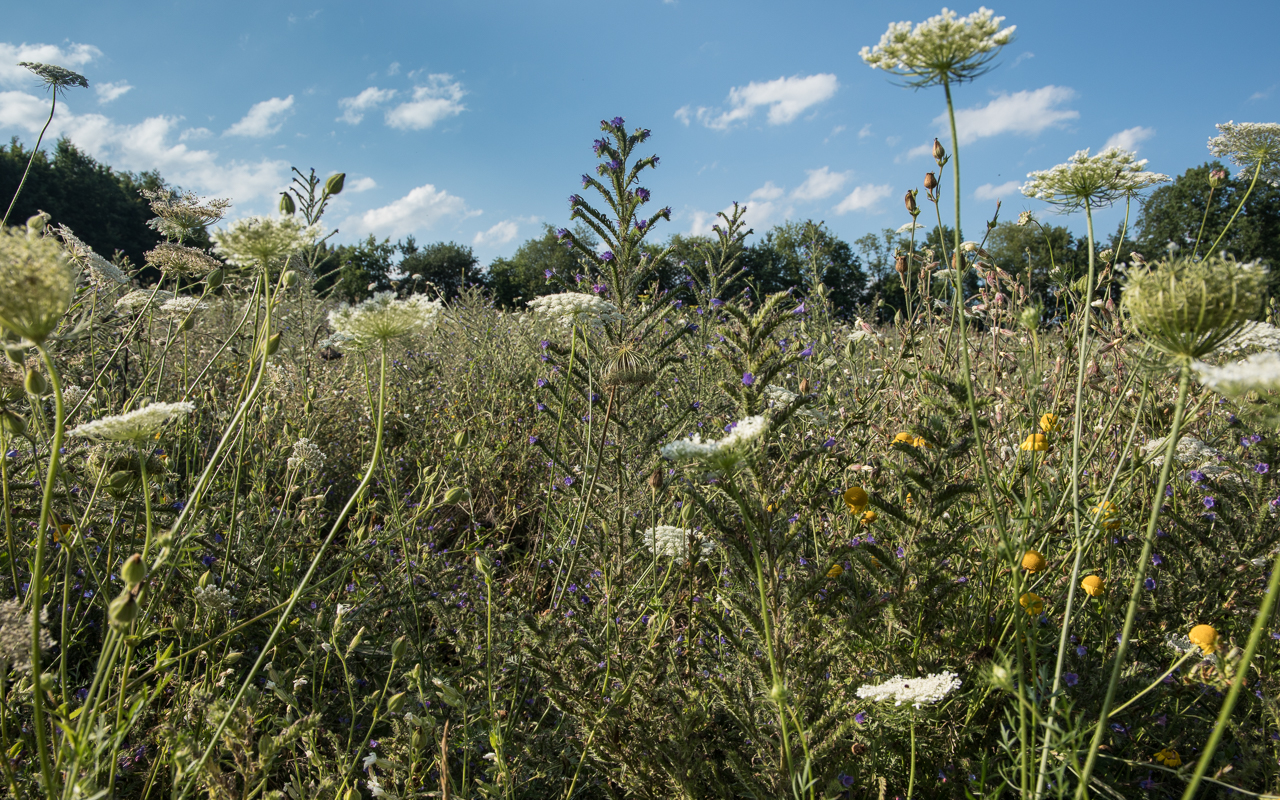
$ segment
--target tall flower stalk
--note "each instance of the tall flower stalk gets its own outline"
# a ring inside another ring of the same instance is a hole
[[[88,88],[88,81],[84,76],[59,66],[30,62],[20,62],[19,66],[25,67],[39,77],[45,86],[51,90],[51,105],[49,114],[39,134],[17,188],[3,218],[0,222],[0,228],[7,224],[28,177],[35,157],[39,150],[44,136],[53,119],[56,109],[58,95],[73,87]]]

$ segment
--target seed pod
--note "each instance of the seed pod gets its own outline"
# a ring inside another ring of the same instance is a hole
[[[120,470],[111,473],[107,480],[108,485],[114,489],[123,490],[129,487],[134,481],[136,476],[132,472],[125,470]]]
[[[663,470],[660,466],[659,467],[655,467],[648,480],[648,484],[654,492],[661,491],[664,486]]]
[[[336,173],[327,179],[324,190],[327,195],[335,196],[341,193],[343,189],[345,178],[345,173]]]
[[[469,432],[464,429],[455,434],[453,441],[455,447],[460,449],[466,447],[470,439]]]
[[[51,218],[51,215],[44,211],[40,211],[27,220],[26,225],[29,236],[36,236],[43,232],[46,224]]]
[[[414,750],[420,750],[424,748],[428,742],[427,738],[422,730],[415,730],[412,735],[411,739],[411,743]]]
[[[282,277],[282,282],[285,288],[291,288],[297,285],[299,279],[296,270],[287,270]]]
[[[938,187],[939,183],[933,172],[927,172],[923,182],[923,184],[926,190],[932,191]]]
[[[44,377],[38,372],[32,369],[28,369],[26,373],[24,384],[26,391],[30,394],[36,396],[43,396],[48,389],[48,384]]]
[[[406,692],[400,692],[390,697],[387,702],[387,708],[389,713],[398,713],[404,706],[406,698]]]
[[[141,583],[145,578],[147,570],[141,554],[135,554],[126,559],[121,569],[120,575],[127,587],[131,588]]]
[[[932,153],[935,160],[940,162],[946,160],[947,156],[946,152],[939,140],[935,137]]]
[[[26,348],[15,346],[5,346],[5,357],[14,365],[21,366],[25,365]]]
[[[40,679],[40,686],[43,691],[51,693],[56,686],[56,680],[53,674],[46,672],[41,674]]]
[[[225,656],[224,662],[230,665],[236,663],[242,658],[243,654],[241,651],[232,651]]]
[[[268,338],[266,346],[266,354],[270,356],[274,355],[279,349],[281,338],[281,332],[277,332]]]
[[[280,213],[283,215],[289,216],[295,213],[296,209],[295,203],[291,195],[287,192],[283,192],[281,198],[279,206]]]
[[[211,571],[207,571],[199,578],[198,585],[202,588],[207,588],[212,580]]]
[[[907,211],[914,216],[919,213],[918,210],[915,198],[915,190],[908,190],[905,195],[904,199],[904,203]]]
[[[9,435],[18,436],[25,436],[27,429],[27,425],[25,419],[12,411],[4,410],[0,415],[0,425]]]
[[[180,326],[180,330],[185,331],[190,331],[194,329],[195,321],[194,314],[184,319]]]
[[[220,269],[216,269],[207,275],[205,279],[206,285],[211,289],[216,290],[222,285],[225,275],[224,270]]]
[[[393,658],[397,660],[403,658],[407,651],[407,636],[401,636],[393,643],[392,652]]]
[[[124,628],[131,624],[137,617],[139,610],[138,604],[132,591],[126,589],[109,604],[109,616],[111,624],[118,628]]]
[[[799,385],[799,390],[800,394],[805,395],[809,394],[812,388],[811,381],[807,378],[803,378]]]
[[[346,655],[349,655],[358,647],[362,640],[365,632],[365,628],[363,625],[357,632],[351,640],[346,650]]]
[[[451,505],[459,503],[470,499],[470,493],[465,487],[454,487],[447,491],[444,498],[444,504]]]

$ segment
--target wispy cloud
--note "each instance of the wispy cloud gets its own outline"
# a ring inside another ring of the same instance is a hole
[[[1021,181],[1013,180],[997,185],[989,183],[980,186],[973,192],[973,197],[978,200],[998,200],[1019,194],[1019,190],[1021,185]]]
[[[0,84],[20,88],[32,87],[38,85],[39,79],[25,67],[18,66],[20,61],[52,64],[78,70],[103,54],[94,45],[70,43],[64,46],[45,44],[22,44],[0,43]]]
[[[98,99],[99,105],[105,105],[119,98],[134,88],[134,87],[124,81],[118,82],[106,82],[94,84],[93,87]]]
[[[1103,147],[1104,150],[1114,146],[1126,151],[1135,152],[1139,149],[1139,143],[1152,137],[1155,133],[1154,128],[1137,126],[1116,133],[1109,137]]]
[[[1069,88],[1050,85],[1035,90],[1001,94],[985,105],[956,111],[956,126],[961,145],[1006,133],[1034,136],[1051,127],[1060,127],[1068,121],[1080,118],[1078,111],[1060,107],[1075,97],[1075,91]],[[907,157],[926,155],[931,151],[931,143],[911,149]],[[932,120],[940,131],[947,131],[948,121],[945,112]]]
[[[852,173],[846,172],[832,172],[825,166],[819,169],[806,171],[808,176],[804,183],[793,191],[791,197],[796,200],[807,201],[822,199],[840,191]]]
[[[755,82],[731,89],[727,101],[729,109],[723,111],[706,107],[693,108],[687,105],[675,111],[675,118],[688,125],[694,117],[709,129],[726,130],[751,118],[757,109],[768,108],[766,120],[771,126],[790,123],[806,110],[831,98],[839,87],[835,74],[822,73],[809,76],[791,76],[761,83]]]
[[[378,184],[373,178],[365,176],[346,184],[346,191],[353,193],[361,193],[376,188]]]
[[[433,74],[428,76],[426,85],[418,86],[413,90],[412,99],[399,105],[387,112],[386,119],[388,125],[401,129],[421,130],[431,127],[441,120],[461,114],[466,108],[460,101],[466,93],[460,82],[453,81],[450,74]]]
[[[254,104],[246,116],[225,131],[223,136],[240,136],[262,138],[276,133],[281,129],[284,119],[291,114],[294,101],[293,94],[285,98],[273,98]]]
[[[485,231],[476,233],[473,239],[473,246],[493,246],[507,243],[515,239],[519,230],[517,222],[510,220],[505,220],[497,223]]]
[[[854,211],[861,211],[874,210],[880,200],[892,194],[892,186],[888,184],[879,185],[868,184],[857,187],[834,208],[835,213],[842,215]]]
[[[781,205],[777,202],[786,194],[785,190],[768,180],[764,185],[752,192],[744,204],[746,208],[744,219],[747,226],[762,234],[771,222],[788,219],[794,211],[790,205]],[[696,210],[692,215],[690,235],[707,236],[713,234],[712,227],[718,220],[716,214]],[[727,214],[731,213],[732,205],[722,210]]]
[[[380,89],[374,85],[367,88],[354,97],[341,98],[338,102],[339,108],[343,110],[343,114],[336,120],[355,125],[361,122],[366,112],[375,107],[391,100],[397,94],[394,89]]]
[[[451,218],[463,218],[480,213],[468,209],[464,200],[430,184],[425,184],[411,190],[408,194],[384,206],[372,209],[347,219],[343,224],[347,229],[360,233],[368,233],[396,237],[431,229],[443,220]]]

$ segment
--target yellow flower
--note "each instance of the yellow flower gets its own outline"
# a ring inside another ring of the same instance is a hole
[[[843,499],[851,512],[855,514],[860,514],[866,507],[869,501],[868,493],[861,487],[851,487],[843,493]]]
[[[1042,554],[1035,550],[1028,550],[1024,555],[1021,562],[1023,568],[1032,573],[1035,573],[1045,568],[1046,561]]]
[[[1051,413],[1044,413],[1039,420],[1039,427],[1046,433],[1054,432],[1059,430],[1059,417]]]
[[[900,432],[895,435],[892,443],[902,443],[908,445],[914,446],[916,437],[909,433],[905,432]]]
[[[1171,768],[1175,768],[1181,765],[1182,761],[1178,753],[1170,748],[1165,748],[1154,755],[1155,761]]]
[[[1095,575],[1089,575],[1084,578],[1081,583],[1081,587],[1092,597],[1098,597],[1105,593],[1105,584],[1103,579]]]
[[[835,579],[840,577],[844,571],[843,567],[839,564],[835,564],[827,571],[826,576],[831,579]]]
[[[1026,440],[1020,445],[1020,449],[1024,451],[1047,451],[1050,447],[1046,436],[1042,433],[1036,433],[1028,436]]]
[[[1089,510],[1096,515],[1103,526],[1109,529],[1114,529],[1120,527],[1120,522],[1116,517],[1115,507],[1111,501],[1105,501]]]
[[[861,525],[868,525],[875,522],[878,517],[877,513],[873,510],[869,509],[861,516]]]
[[[1209,654],[1214,651],[1218,637],[1218,633],[1212,626],[1205,624],[1200,624],[1192,628],[1189,634],[1189,638],[1191,642],[1199,646],[1204,654]]]
[[[1028,592],[1023,594],[1019,600],[1020,605],[1024,608],[1029,615],[1036,616],[1042,613],[1044,608],[1044,599],[1035,593]]]
[[[912,442],[913,446],[919,449],[933,449],[933,445],[928,442],[922,437],[916,436]]]

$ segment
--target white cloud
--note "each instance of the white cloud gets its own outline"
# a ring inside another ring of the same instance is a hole
[[[998,200],[1002,198],[1019,194],[1021,183],[1022,182],[1015,180],[997,185],[989,183],[980,186],[973,192],[973,197],[978,200]]]
[[[480,213],[468,210],[463,199],[452,195],[428,183],[411,190],[407,195],[386,205],[349,218],[343,223],[346,228],[357,233],[373,233],[386,236],[398,237],[434,227],[437,222],[449,217],[465,217]]]
[[[345,186],[345,190],[352,193],[361,193],[377,187],[376,181],[373,178],[365,176],[355,180]]]
[[[188,129],[179,134],[181,118],[161,116],[152,117],[133,125],[120,124],[101,114],[75,114],[61,103],[46,138],[66,137],[96,159],[107,162],[116,168],[133,171],[158,170],[169,182],[195,191],[229,198],[238,203],[271,196],[288,182],[288,161],[263,159],[257,162],[225,161],[215,151],[189,148],[182,140],[197,137],[204,129]],[[21,92],[0,92],[0,128],[24,130],[32,134],[38,133],[48,114],[48,100]]]
[[[676,119],[681,122],[686,126],[689,125],[692,117],[691,106],[685,105],[678,109],[673,116]]]
[[[179,141],[186,141],[189,139],[200,139],[207,138],[213,135],[210,129],[203,127],[196,127],[183,130],[179,136]]]
[[[68,43],[65,48],[59,45],[39,44],[22,44],[0,43],[0,85],[4,85],[25,88],[38,85],[40,79],[24,67],[17,66],[19,62],[32,62],[56,65],[77,70],[101,55],[101,51],[95,46],[84,44]]]
[[[871,123],[866,123],[859,131],[858,135],[859,139],[864,139],[869,137],[873,135],[872,131],[872,127]]]
[[[730,110],[721,112],[705,107],[699,107],[696,112],[697,119],[710,129],[725,130],[750,118],[758,108],[768,107],[767,122],[772,125],[789,124],[806,110],[831,98],[839,87],[835,74],[824,73],[803,77],[799,76],[785,77],[762,83],[752,82],[745,86],[731,88],[728,99]],[[687,124],[691,113],[689,105],[676,111],[676,118]]]
[[[1128,152],[1137,152],[1139,143],[1150,138],[1155,134],[1155,129],[1148,127],[1137,126],[1132,128],[1126,129],[1112,135],[1106,142],[1103,148],[1104,150],[1113,147],[1117,147]]]
[[[133,89],[133,86],[124,81],[118,82],[106,82],[94,84],[93,87],[98,99],[98,104],[108,104]]]
[[[870,210],[882,199],[891,194],[892,188],[890,184],[878,185],[867,184],[857,187],[834,208],[834,212],[841,215],[852,211]]]
[[[507,243],[515,239],[518,233],[518,226],[516,222],[511,220],[504,220],[492,226],[486,231],[478,232],[473,239],[474,246],[498,245]]]
[[[808,177],[804,183],[793,191],[791,195],[793,199],[805,201],[822,199],[839,191],[844,185],[851,173],[832,172],[825,166],[816,170],[807,170]]]
[[[293,94],[285,98],[273,98],[254,104],[246,116],[226,130],[223,135],[232,136],[243,136],[259,138],[277,133],[281,129],[285,117],[291,114],[294,101]]]
[[[1033,137],[1049,127],[1060,127],[1067,121],[1079,118],[1078,111],[1058,107],[1075,97],[1075,91],[1069,88],[1050,85],[1036,90],[1001,94],[985,105],[956,111],[956,126],[961,145],[1008,132]],[[907,157],[925,155],[931,152],[932,142],[912,149]],[[932,121],[944,134],[948,129],[948,118],[944,112]]]
[[[448,117],[459,115],[465,108],[460,101],[466,93],[460,82],[452,81],[452,76],[448,74],[433,74],[428,76],[428,85],[415,87],[411,101],[405,102],[387,112],[386,117],[387,124],[394,128],[420,130],[432,127],[435,123]]]
[[[341,98],[338,103],[344,114],[336,120],[359,125],[367,111],[376,106],[391,100],[398,93],[393,89],[379,89],[375,85],[367,88],[354,97]]]
[[[387,72],[387,76],[393,76],[398,74],[400,70],[400,66],[399,62],[392,62],[389,66]]]

